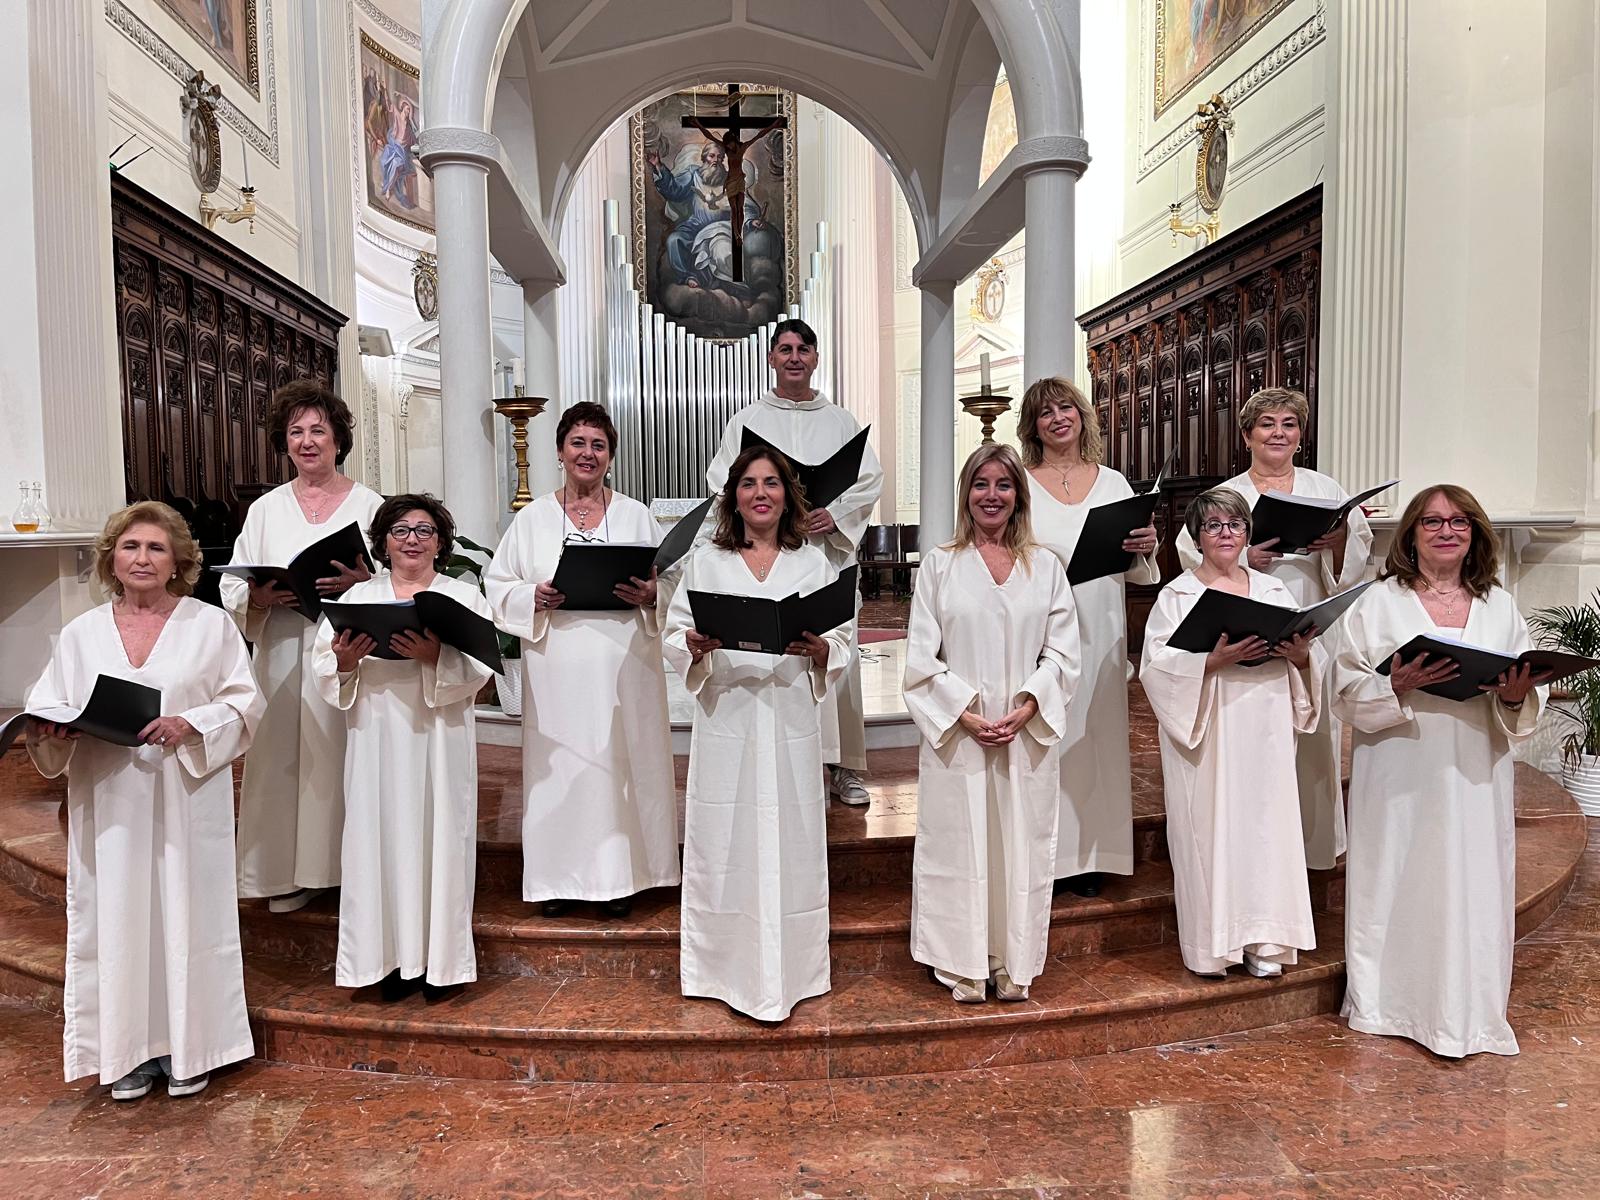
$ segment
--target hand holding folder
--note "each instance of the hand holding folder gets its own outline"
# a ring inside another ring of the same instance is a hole
[[[1211,588],[1206,589],[1170,637],[1168,644],[1177,650],[1210,654],[1224,634],[1230,643],[1239,643],[1251,637],[1262,639],[1269,649],[1302,634],[1314,636],[1327,631],[1373,582],[1369,580],[1314,605],[1298,608],[1279,606]],[[1244,662],[1248,666],[1259,665],[1269,660],[1264,657]]]
[[[349,568],[360,561],[370,572],[372,564],[358,524],[353,522],[304,548],[287,567],[257,564],[231,564],[209,568],[220,574],[238,577],[257,584],[275,584],[295,597],[294,610],[313,622],[320,616],[323,599],[317,587],[317,580],[340,574],[335,562]]]
[[[850,489],[858,480],[870,425],[863,428],[821,464],[808,464],[746,427],[742,430],[741,451],[757,446],[770,447],[784,456],[794,469],[805,492],[807,504],[812,509],[824,508]],[[736,486],[737,480],[728,480],[728,486]]]
[[[393,648],[392,639],[408,630],[420,635],[432,632],[442,642],[473,658],[497,673],[504,672],[497,633],[491,621],[443,593],[424,590],[407,600],[364,602],[323,601],[323,612],[336,632],[349,631],[369,636],[377,644],[372,656],[390,660],[407,657]]]
[[[560,605],[564,610],[591,611],[628,609],[635,606],[616,594],[616,589],[636,579],[648,581],[652,572],[665,573],[687,554],[714,501],[714,497],[705,500],[680,520],[658,546],[636,543],[569,542],[563,548],[550,586],[564,597]]]
[[[1274,492],[1262,493],[1252,511],[1251,546],[1276,539],[1270,550],[1282,554],[1304,554],[1312,544],[1345,522],[1354,508],[1376,494],[1396,485],[1399,480],[1390,480],[1355,495],[1344,501]]]
[[[1133,531],[1147,527],[1152,523],[1161,487],[1176,458],[1175,451],[1163,465],[1150,489],[1144,493],[1094,506],[1087,515],[1067,569],[1068,584],[1077,586],[1099,578],[1125,573],[1132,567],[1135,555],[1122,547]]]
[[[82,708],[63,705],[44,707],[17,714],[0,726],[0,753],[4,753],[25,730],[29,718],[63,727],[80,734],[85,734],[115,745],[133,747],[140,745],[142,732],[161,715],[161,694],[159,690],[114,676],[100,674],[97,679],[88,701]]]
[[[1526,667],[1532,671],[1534,684],[1541,685],[1567,678],[1600,665],[1600,660],[1566,652],[1536,649],[1514,656],[1439,635],[1418,635],[1376,667],[1379,674],[1390,676],[1397,656],[1403,667],[1454,665],[1454,673],[1419,685],[1419,691],[1458,702],[1475,699],[1490,691],[1501,676]],[[1423,678],[1435,678],[1436,672]]]
[[[688,590],[696,634],[719,642],[722,649],[781,655],[787,653],[792,644],[806,641],[806,635],[820,635],[854,619],[857,567],[851,565],[830,583],[804,596],[797,592],[783,599]]]

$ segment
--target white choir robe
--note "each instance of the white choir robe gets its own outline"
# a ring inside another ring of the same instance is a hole
[[[1354,732],[1345,892],[1347,991],[1342,1011],[1354,1030],[1410,1038],[1440,1055],[1516,1054],[1519,1046],[1506,1018],[1515,936],[1515,840],[1512,744],[1533,734],[1542,705],[1539,690],[1530,691],[1519,711],[1508,710],[1492,695],[1459,703],[1414,690],[1397,699],[1388,678],[1375,670],[1416,635],[1442,635],[1516,656],[1531,647],[1527,627],[1510,594],[1498,587],[1471,604],[1465,629],[1435,627],[1415,593],[1391,578],[1372,587],[1343,619],[1346,630],[1334,668],[1335,701]]]
[[[600,611],[534,610],[535,585],[553,579],[565,536],[576,531],[554,494],[538,497],[518,514],[502,539],[484,581],[497,624],[522,640],[523,716],[523,899],[530,902],[552,899],[605,901],[679,883],[677,801],[657,607]],[[659,525],[641,503],[614,492],[597,537],[612,543],[659,543]]]
[[[1342,783],[1341,727],[1326,691],[1319,701],[1320,718],[1316,728],[1297,742],[1297,763],[1306,865],[1314,869],[1331,869],[1346,849],[1346,819]],[[1297,608],[1311,605],[1376,576],[1376,566],[1371,557],[1373,534],[1366,518],[1358,505],[1348,517],[1348,537],[1341,571],[1334,573],[1332,552],[1320,551],[1313,555],[1284,555],[1274,561],[1269,573],[1286,586]],[[1308,468],[1296,468],[1292,494],[1343,501],[1349,494],[1333,479]],[[1202,556],[1185,528],[1176,540],[1180,561],[1187,570],[1199,565]],[[1260,494],[1247,472],[1219,484],[1237,491],[1253,509]],[[1343,631],[1338,623],[1327,635],[1326,649],[1331,660]],[[1325,678],[1324,689],[1331,685],[1331,671]]]
[[[242,639],[224,611],[188,596],[179,601],[142,667],[130,666],[109,603],[82,614],[63,629],[50,662],[25,699],[25,708],[86,704],[101,672],[160,690],[162,714],[183,716],[200,735],[174,747],[120,747],[86,736],[71,741],[30,735],[26,746],[37,768],[48,779],[67,773],[67,940],[64,998],[65,1080],[96,1074],[108,1084],[149,1060],[170,1054],[173,1077],[189,1078],[254,1054],[245,1003],[235,878],[232,761],[247,748],[265,707]]]
[[[222,601],[254,648],[253,667],[268,707],[245,762],[238,817],[238,894],[248,898],[283,896],[301,888],[338,886],[340,880],[345,724],[343,716],[320,696],[309,665],[318,626],[290,608],[250,609],[246,581],[225,575],[219,581]],[[263,495],[251,505],[232,554],[234,563],[285,566],[304,548],[355,521],[365,537],[383,498],[357,482],[322,523],[307,521],[288,482]]]
[[[823,462],[856,435],[861,427],[853,414],[818,391],[811,400],[795,404],[769,390],[753,403],[735,413],[726,427],[719,447],[707,471],[707,484],[713,494],[725,488],[729,468],[742,450],[742,431],[747,427],[781,449],[812,465]],[[859,648],[853,640],[852,653],[844,677],[826,693],[822,714],[823,761],[863,772],[867,766]],[[822,548],[838,572],[853,564],[883,487],[883,471],[869,440],[863,450],[858,481],[826,508],[837,526],[831,534],[811,540]],[[702,540],[707,540],[716,528],[714,514],[704,525]]]
[[[1079,676],[1078,630],[1072,589],[1057,558],[1036,547],[1028,564],[1018,561],[1003,584],[996,583],[975,547],[955,551],[938,547],[923,556],[909,620],[904,696],[909,711],[922,736],[912,894],[911,957],[950,978],[985,979],[998,967],[1026,987],[1043,969],[1047,954],[1058,809],[1059,759],[1070,694]],[[1028,696],[1038,703],[1038,712],[1007,747],[985,748],[958,723],[967,710],[993,721],[1015,709]]]
[[[447,986],[477,979],[472,924],[478,813],[474,697],[492,675],[489,667],[445,644],[435,665],[365,656],[348,675],[340,675],[333,649],[334,631],[325,619],[320,624],[312,661],[315,681],[326,702],[342,712],[348,726],[344,772],[345,811],[336,982],[341,987],[364,987],[398,970],[403,978],[424,977],[430,985]],[[488,619],[489,605],[473,585],[439,574],[426,590],[445,595]],[[351,588],[343,598],[352,603],[381,603],[396,600],[391,575],[384,572]]]
[[[853,621],[820,636],[830,645],[827,667],[819,670],[808,658],[718,649],[692,665],[685,635],[693,626],[689,589],[775,598],[814,591],[838,576],[823,553],[812,544],[779,554],[765,581],[758,581],[738,553],[706,545],[693,552],[669,610],[663,649],[696,702],[688,776],[681,911],[680,977],[683,995],[719,998],[740,1012],[761,1020],[783,1020],[800,1000],[829,991],[829,891],[820,707],[825,692],[837,683],[852,653]]]
[[[1099,578],[1073,587],[1081,649],[1081,676],[1069,699],[1060,760],[1059,827],[1053,877],[1066,878],[1092,872],[1128,875],[1134,871],[1129,733],[1128,682],[1125,580],[1146,585],[1160,583],[1155,551],[1136,558],[1127,573]],[[1122,473],[1102,464],[1087,496],[1079,503],[1063,504],[1029,475],[1033,537],[1068,566],[1091,508],[1134,495]]]
[[[1308,669],[1299,671],[1280,659],[1255,667],[1236,665],[1205,673],[1206,654],[1169,648],[1168,639],[1206,588],[1191,572],[1185,572],[1162,589],[1147,623],[1140,678],[1159,722],[1168,840],[1173,870],[1180,948],[1185,966],[1198,973],[1214,975],[1242,961],[1242,951],[1288,966],[1297,960],[1296,950],[1316,946],[1296,793],[1295,736],[1315,729],[1324,682],[1325,649],[1314,640]],[[1248,571],[1251,599],[1292,608],[1292,599],[1285,586],[1266,574]]]

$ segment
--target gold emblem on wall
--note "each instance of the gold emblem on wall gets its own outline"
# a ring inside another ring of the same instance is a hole
[[[203,72],[197,70],[187,84],[181,100],[188,140],[188,158],[192,179],[203,194],[215,192],[220,187],[222,164],[219,123],[216,114],[216,107],[221,95],[220,85],[207,82]]]
[[[1007,274],[1002,260],[996,257],[978,271],[970,313],[974,320],[989,323],[997,322],[1003,314],[1007,290]]]
[[[420,252],[414,263],[412,272],[414,301],[419,315],[423,321],[436,321],[439,315],[437,261],[432,253]]]
[[[1234,124],[1229,105],[1220,93],[1197,107],[1193,131],[1198,139],[1195,174],[1197,200],[1208,219],[1203,222],[1185,223],[1182,219],[1182,204],[1176,201],[1169,205],[1169,227],[1172,232],[1172,244],[1176,246],[1179,235],[1197,238],[1203,234],[1207,245],[1214,243],[1220,233],[1220,209],[1226,184],[1229,159],[1229,136]]]

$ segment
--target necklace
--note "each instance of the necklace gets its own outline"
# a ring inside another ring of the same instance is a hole
[[[1275,491],[1292,494],[1295,477],[1292,467],[1287,473],[1276,476],[1258,472],[1252,469],[1248,472],[1249,477],[1256,486],[1258,491],[1263,494],[1269,491]]]
[[[322,522],[324,510],[334,496],[324,490],[321,499],[313,506],[307,490],[312,486],[297,480],[295,487],[296,497],[306,515],[309,522],[314,524]]]
[[[1061,462],[1052,462],[1048,460],[1042,460],[1040,465],[1056,472],[1059,477],[1062,488],[1068,502],[1072,502],[1072,487],[1069,474],[1074,467],[1084,465],[1081,461],[1075,464],[1069,464]]]
[[[1419,572],[1424,588],[1435,595],[1443,606],[1446,619],[1453,621],[1456,615],[1455,599],[1464,591],[1464,585],[1458,583],[1454,588],[1446,589],[1440,587],[1424,575]]]
[[[590,506],[590,499],[578,499],[568,500],[564,484],[561,494],[561,504],[576,529],[583,533],[593,526],[590,520],[593,510]],[[600,494],[601,508],[600,519],[604,520],[606,516],[606,503],[603,488]]]
[[[772,551],[764,566],[758,562],[756,554],[758,548],[752,546],[749,551],[745,552],[745,560],[755,574],[759,582],[764,582],[776,560],[777,554],[776,546]]]

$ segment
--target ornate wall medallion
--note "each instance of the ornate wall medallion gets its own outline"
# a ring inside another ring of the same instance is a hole
[[[1220,207],[1225,189],[1229,159],[1229,137],[1233,122],[1226,103],[1220,95],[1199,108],[1197,130],[1200,135],[1200,145],[1196,160],[1196,189],[1198,202],[1206,213],[1215,213]]]
[[[972,319],[990,323],[998,321],[1003,314],[1007,287],[1007,276],[1002,260],[996,257],[978,271],[971,311]]]
[[[206,81],[203,71],[196,71],[188,83],[181,99],[181,105],[185,115],[191,176],[202,194],[215,193],[221,182],[222,160],[219,125],[216,113],[216,105],[221,96],[220,86]]]
[[[420,318],[425,321],[436,321],[439,315],[437,259],[432,253],[420,252],[413,266],[413,296]]]

